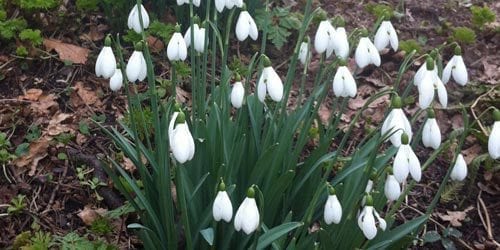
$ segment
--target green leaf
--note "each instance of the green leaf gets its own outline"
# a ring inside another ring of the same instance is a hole
[[[430,243],[435,242],[441,239],[441,235],[436,231],[428,231],[424,236],[423,241],[424,239],[424,243]]]
[[[213,246],[214,236],[214,231],[212,227],[201,230],[200,233],[201,233],[203,237],[207,242],[210,246]]]
[[[259,237],[257,247],[257,249],[263,249],[270,245],[273,242],[278,239],[282,236],[285,235],[294,229],[300,227],[304,224],[300,222],[291,222],[283,224],[282,224],[271,229]]]
[[[386,231],[377,236],[375,239],[370,242],[370,247],[367,249],[379,249],[384,248],[396,242],[420,227],[424,223],[427,221],[428,217],[427,215],[423,215],[416,218],[397,227]]]
[[[15,155],[19,157],[24,155],[28,154],[29,150],[29,145],[31,144],[27,143],[22,143],[18,145],[15,151]]]
[[[458,230],[457,229],[452,227],[449,227],[444,230],[443,231],[443,236],[446,237],[452,236],[456,238],[461,238],[463,234]]]
[[[58,152],[57,158],[60,160],[67,160],[68,159],[67,155],[63,152],[59,153]]]
[[[442,238],[441,243],[444,248],[444,249],[449,250],[456,250],[456,247],[453,241],[447,238]]]

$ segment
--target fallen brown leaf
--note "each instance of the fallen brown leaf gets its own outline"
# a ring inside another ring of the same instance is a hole
[[[466,218],[467,212],[468,212],[474,209],[472,206],[468,206],[464,211],[449,211],[445,212],[448,214],[437,213],[441,220],[450,222],[450,224],[454,227],[458,227],[462,226],[461,220],[462,221]]]
[[[52,113],[57,110],[58,110],[59,105],[58,104],[55,100],[56,100],[56,96],[54,94],[51,94],[47,95],[42,95],[38,97],[38,101],[30,103],[30,108],[35,116],[46,116]]]
[[[44,92],[40,89],[28,89],[23,96],[19,96],[18,99],[22,100],[37,101],[43,93]]]
[[[58,135],[62,133],[73,132],[74,130],[71,126],[71,121],[74,115],[70,114],[64,113],[59,113],[55,115],[54,115],[49,122],[48,126],[46,130],[47,134],[51,135],[49,136],[54,136]],[[70,120],[70,122],[64,123],[64,122],[68,120]]]
[[[80,98],[83,102],[85,104],[89,106],[94,105],[98,107],[100,107],[102,104],[99,99],[98,96],[95,91],[90,90],[86,88],[85,87],[83,82],[77,82],[75,85],[74,90],[75,88],[76,92]]]
[[[85,206],[83,210],[78,213],[77,216],[82,220],[85,225],[90,226],[95,220],[104,215],[104,214],[107,210],[102,208],[94,209],[93,209],[89,206]]]
[[[157,53],[159,53],[164,50],[165,46],[165,45],[161,40],[157,38],[152,36],[148,36],[147,39],[147,43],[152,52]]]
[[[39,161],[46,157],[48,155],[47,151],[49,146],[50,138],[46,137],[42,137],[35,141],[30,144],[28,154],[22,156],[16,159],[14,162],[17,167],[30,167],[29,175],[32,176],[34,175]]]
[[[76,64],[85,64],[87,60],[90,50],[82,47],[62,42],[58,40],[50,39],[44,39],[43,43],[46,48],[50,51],[55,50],[59,55],[60,60],[65,61],[70,61]]]

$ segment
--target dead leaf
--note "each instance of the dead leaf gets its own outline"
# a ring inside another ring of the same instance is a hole
[[[50,139],[47,137],[43,137],[33,142],[29,145],[29,150],[28,154],[22,156],[16,159],[14,162],[17,167],[30,167],[29,175],[32,176],[34,175],[39,161],[46,157],[48,155],[47,151],[49,146]]]
[[[188,104],[188,106],[189,106],[191,99],[191,94],[186,91],[180,87],[178,85],[176,88],[176,98],[178,102]]]
[[[135,172],[136,168],[136,166],[134,164],[129,158],[125,157],[123,159],[123,163],[124,169],[131,173]]]
[[[157,38],[152,36],[148,36],[147,39],[147,43],[152,52],[157,53],[159,53],[164,50],[165,46],[165,45],[161,40]]]
[[[464,211],[449,211],[445,212],[448,214],[437,213],[441,220],[450,222],[450,224],[454,227],[458,227],[462,226],[461,220],[462,221],[466,218],[467,212],[468,212],[474,209],[472,206],[468,206]]]
[[[71,123],[73,116],[72,114],[60,113],[58,113],[52,117],[46,130],[47,134],[51,136],[55,136],[60,134],[63,133],[73,132],[75,130],[71,127]],[[64,123],[66,120],[70,120],[70,122]]]
[[[80,98],[83,102],[85,104],[89,106],[94,105],[98,107],[102,106],[102,104],[99,99],[98,96],[95,91],[90,90],[84,87],[84,86],[83,82],[77,82],[74,88],[76,92]]]
[[[83,210],[78,213],[77,216],[82,220],[85,225],[90,226],[95,220],[104,215],[107,211],[106,209],[101,208],[95,209],[93,209],[89,206],[85,206]]]
[[[75,64],[85,64],[87,60],[90,50],[82,47],[62,42],[58,40],[50,39],[44,39],[43,43],[46,48],[50,51],[55,50],[59,55],[60,60],[65,61],[70,61]]]
[[[38,101],[39,97],[43,94],[43,91],[40,89],[28,89],[23,96],[18,96],[20,97],[17,99],[33,101]]]
[[[56,96],[54,94],[51,94],[47,95],[43,95],[38,97],[38,101],[30,103],[30,107],[31,109],[34,114],[34,115],[41,116],[46,116],[52,113],[56,110],[58,109],[58,103],[54,100],[56,100]]]
[[[323,103],[322,102],[318,111],[318,113],[320,120],[322,124],[327,125],[330,118],[331,112],[329,108]]]

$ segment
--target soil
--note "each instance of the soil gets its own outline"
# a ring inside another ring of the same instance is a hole
[[[29,231],[35,221],[44,230],[54,235],[63,235],[74,232],[96,238],[82,218],[81,212],[87,210],[98,211],[98,208],[111,209],[118,207],[123,199],[115,193],[96,160],[106,154],[116,158],[120,158],[110,140],[100,132],[99,128],[90,122],[90,118],[101,120],[104,125],[115,126],[117,120],[124,116],[126,108],[126,98],[123,90],[117,94],[109,90],[107,81],[96,77],[94,73],[94,61],[103,42],[104,34],[109,31],[102,13],[95,12],[79,17],[83,25],[74,22],[53,24],[42,31],[45,38],[50,38],[91,50],[85,64],[66,64],[59,59],[56,51],[43,51],[29,59],[22,59],[13,55],[7,46],[0,50],[0,128],[0,132],[6,133],[11,143],[10,152],[23,143],[31,143],[30,150],[37,148],[40,152],[33,152],[33,157],[24,162],[11,161],[3,166],[0,176],[0,204],[9,204],[13,198],[20,194],[25,195],[26,206],[19,214],[0,217],[0,249],[11,246],[16,236],[25,231]],[[424,231],[442,230],[451,226],[463,233],[461,237],[452,239],[457,248],[498,249],[500,240],[500,171],[489,171],[497,166],[498,162],[483,163],[473,169],[465,183],[440,202]],[[498,87],[500,76],[500,37],[498,21],[482,30],[476,30],[477,38],[474,44],[463,46],[463,55],[471,81],[465,88],[452,83],[447,85],[451,107],[438,110],[437,115],[444,136],[462,124],[459,103],[463,103],[472,118],[490,106],[500,107],[500,91]],[[400,41],[411,39],[425,41],[421,51],[427,51],[447,41],[453,31],[440,29],[445,25],[471,27],[471,16],[467,2],[477,5],[486,4],[499,15],[500,3],[493,1],[474,1],[424,0],[420,1],[406,1],[404,14],[393,22],[399,33]],[[403,222],[425,212],[426,204],[430,203],[450,163],[452,155],[441,157],[424,173],[423,180],[414,190],[397,215],[398,222]],[[359,95],[348,104],[352,111],[373,92],[391,85],[404,54],[389,52],[383,55],[381,70],[370,68],[361,73],[358,82]],[[371,27],[376,19],[365,11],[367,1],[345,0],[341,1],[320,1],[316,3],[328,12],[330,16],[343,15],[348,33],[357,27]],[[140,246],[138,239],[124,228],[129,218],[123,217],[114,222],[114,230],[105,236],[105,240],[121,248],[131,248]],[[468,136],[463,152],[468,163],[484,154],[486,150],[484,136]],[[372,117],[372,123],[377,124],[381,122],[388,100],[384,100],[363,115]],[[96,178],[104,183],[104,187],[93,190],[79,178],[79,167],[87,171],[86,178]],[[281,56],[290,54],[291,46],[286,44],[281,52],[269,45],[272,62],[286,61]],[[402,85],[411,84],[412,76],[417,67],[412,67],[403,79]],[[334,94],[330,93],[329,98],[319,112],[328,114]],[[492,124],[488,117],[478,130],[479,135]],[[158,55],[159,72],[168,72],[167,66]],[[454,53],[449,49],[442,54],[446,62]],[[443,247],[437,242],[422,247],[432,249]],[[422,148],[417,154],[423,158],[431,152]],[[311,72],[320,59],[316,56],[311,64]],[[343,122],[349,122],[354,111],[343,118]],[[407,110],[411,115],[417,110],[414,105]],[[398,7],[399,1],[393,0],[386,2]],[[28,140],[30,136],[38,132],[38,139]],[[310,36],[314,37],[315,28],[310,28]],[[418,242],[414,248],[421,248],[423,243]],[[292,8],[300,9],[301,1]],[[73,135],[67,140],[63,137],[68,134]],[[5,213],[4,208],[0,207],[0,213]],[[357,133],[361,134],[365,130],[361,129]],[[126,158],[122,164],[127,166]],[[358,127],[369,124],[365,122]]]

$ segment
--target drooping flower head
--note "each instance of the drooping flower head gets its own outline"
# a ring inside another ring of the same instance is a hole
[[[395,96],[393,99],[391,104],[392,108],[391,112],[389,113],[384,122],[381,129],[381,135],[383,136],[391,132],[390,140],[393,145],[397,147],[401,146],[401,136],[403,132],[407,134],[410,141],[412,137],[412,132],[411,125],[404,112],[402,108],[402,101],[399,96]]]
[[[409,144],[409,137],[405,132],[401,136],[401,143],[402,143],[399,147],[394,160],[393,165],[393,170],[394,176],[399,183],[403,183],[406,179],[409,173],[413,179],[418,182],[420,181],[422,173],[420,161]]]
[[[401,188],[399,183],[396,179],[393,174],[393,170],[390,166],[387,170],[387,176],[384,187],[384,193],[388,201],[394,201],[398,199],[401,193]]]
[[[215,221],[219,221],[222,219],[227,222],[230,222],[232,217],[233,211],[233,209],[231,201],[226,191],[226,187],[225,184],[222,179],[221,180],[218,187],[218,192],[213,204],[212,211],[213,216]]]
[[[378,51],[382,51],[383,49],[389,45],[393,48],[394,51],[397,51],[399,42],[398,41],[398,37],[396,31],[393,26],[391,22],[388,20],[384,20],[380,25],[375,35],[374,40],[375,45],[378,50]]]
[[[236,81],[233,85],[230,98],[231,100],[231,104],[236,108],[241,108],[242,105],[244,100],[245,90],[241,81],[241,78],[239,74],[236,74],[236,78],[235,76]]]
[[[116,60],[113,51],[111,47],[111,40],[110,36],[107,36],[105,40],[105,44],[101,51],[100,52],[97,58],[95,66],[95,72],[97,77],[101,77],[101,76],[106,79],[108,79],[114,75],[116,67]]]
[[[180,61],[178,60],[184,61],[187,57],[187,46],[185,41],[181,33],[180,32],[180,25],[177,24],[175,30],[175,31],[170,40],[167,46],[167,57],[168,57],[170,61]]]
[[[500,111],[496,108],[493,113],[494,122],[493,127],[489,136],[488,141],[488,151],[491,158],[495,159],[495,160],[500,158]]]
[[[310,37],[306,36],[300,46],[299,51],[298,57],[301,63],[304,65],[306,64],[307,60],[309,60],[309,59],[311,55],[310,49],[309,38]]]
[[[324,20],[322,21],[321,21],[316,32],[315,37],[314,46],[316,51],[320,54],[326,52],[326,58],[330,57],[334,50],[334,36],[336,32],[334,28],[329,20]]]
[[[380,216],[373,206],[373,197],[368,193],[365,197],[366,201],[366,204],[361,212],[358,217],[358,226],[362,231],[365,237],[370,240],[376,237],[377,231],[377,221],[378,223],[378,227],[384,231],[385,231],[387,225],[385,220]]]
[[[333,36],[333,46],[336,56],[341,58],[345,60],[347,60],[349,53],[349,46],[347,34],[345,28],[345,22],[342,18],[338,18],[338,26],[335,30],[335,32]]]
[[[190,0],[177,0],[177,5],[180,6],[184,4],[189,4],[190,2]],[[201,0],[192,0],[193,5],[197,7],[199,7],[201,2]]]
[[[172,152],[174,157],[178,162],[182,164],[189,160],[193,159],[195,151],[195,147],[194,140],[191,134],[188,126],[186,120],[185,114],[181,111],[175,111],[170,121],[168,130],[169,142],[170,148]]]
[[[357,91],[357,87],[354,78],[346,65],[346,61],[340,58],[339,59],[339,66],[333,80],[333,88],[335,96],[340,97],[354,97]]]
[[[374,64],[376,67],[380,66],[381,60],[378,50],[368,37],[369,36],[362,36],[359,41],[358,45],[355,52],[355,60],[357,64],[360,68],[363,68],[370,64]]]
[[[262,57],[264,68],[259,79],[257,86],[257,92],[258,98],[263,104],[265,100],[266,94],[267,92],[273,101],[278,102],[282,100],[283,94],[283,84],[281,79],[272,66],[270,59],[266,56],[262,54]]]
[[[336,224],[340,223],[342,216],[342,208],[340,203],[336,195],[336,191],[335,190],[332,186],[328,184],[328,190],[329,194],[324,208],[324,219],[326,224],[328,225],[333,223]]]
[[[147,65],[142,51],[143,47],[143,43],[142,42],[138,42],[135,46],[135,47],[134,51],[129,59],[129,60],[126,67],[126,73],[128,81],[133,82],[138,81],[136,80],[142,81],[146,78],[147,74]]]
[[[462,154],[459,154],[457,157],[451,173],[450,174],[450,178],[455,181],[463,181],[467,176],[467,172],[468,172],[467,168],[467,164]]]
[[[467,69],[463,60],[462,55],[461,47],[457,45],[454,51],[454,55],[450,60],[446,66],[443,71],[442,81],[444,84],[448,83],[450,77],[453,77],[454,81],[458,84],[462,86],[466,85],[468,81],[468,74]]]
[[[421,81],[417,83],[419,94],[419,104],[422,109],[428,108],[433,102],[435,93],[435,89],[437,89],[439,101],[443,107],[447,107],[448,98],[446,89],[440,78],[437,75],[435,70],[434,59],[428,55],[426,62],[426,70],[423,74]]]
[[[193,38],[195,51],[202,53],[204,52],[205,48],[205,43],[207,42],[205,38],[206,37],[205,35],[206,29],[204,28],[205,24],[202,24],[201,27],[195,22],[193,25],[193,31],[191,32],[191,27],[189,27],[186,31],[184,35],[184,40],[187,48],[189,48],[191,44],[191,33],[194,33],[193,34]],[[195,20],[196,20],[200,19],[196,16],[195,17],[194,16]]]
[[[425,75],[425,74],[427,71],[427,57],[426,60],[424,62],[417,71],[415,75],[414,74],[414,79],[413,84],[416,86],[418,86],[422,80]],[[435,66],[433,71],[434,71],[435,76],[438,77],[438,67],[436,67],[436,61],[439,55],[436,49],[435,49],[431,51],[429,55],[433,60]]]
[[[253,187],[250,187],[247,192],[247,196],[239,207],[236,213],[234,221],[234,226],[236,231],[242,230],[248,235],[254,232],[259,227],[260,221],[260,217],[258,208],[256,203],[255,196],[255,191]]]
[[[258,39],[258,30],[256,24],[254,20],[250,14],[246,9],[246,6],[243,4],[242,10],[239,15],[236,25],[236,28],[235,33],[239,41],[243,41],[247,39],[249,35],[254,41]]]
[[[424,125],[422,133],[422,141],[424,146],[436,149],[440,146],[441,142],[441,134],[440,129],[436,120],[434,110],[432,109],[428,109],[427,115],[427,119]]]
[[[142,27],[146,28],[148,28],[150,21],[149,16],[146,10],[142,4],[140,5],[135,4],[131,11],[130,12],[128,18],[128,27],[129,29],[133,29],[136,33],[140,33],[142,32]],[[143,25],[141,28],[141,26],[140,19],[142,16]],[[139,16],[139,8],[140,10],[140,14],[141,16]]]
[[[115,72],[112,77],[111,77],[109,82],[110,88],[113,91],[117,91],[122,87],[123,83],[123,77],[122,70],[117,68],[115,71]]]

